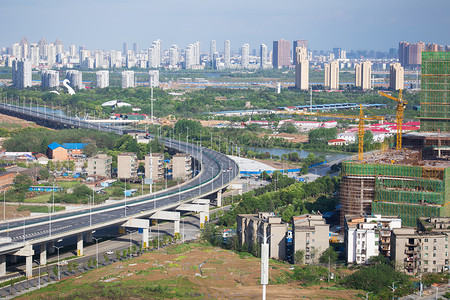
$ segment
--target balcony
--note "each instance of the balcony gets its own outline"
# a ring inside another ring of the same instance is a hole
[[[415,250],[407,249],[406,248],[404,253],[410,255],[417,254],[417,251]]]
[[[419,243],[418,242],[410,243],[412,242],[408,242],[404,245],[407,247],[418,247],[419,245]]]

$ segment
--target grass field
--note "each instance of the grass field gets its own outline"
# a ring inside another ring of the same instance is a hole
[[[16,299],[192,299],[255,299],[260,298],[262,289],[259,283],[260,269],[260,260],[250,255],[240,257],[237,253],[201,243],[174,245],[133,259],[92,270],[79,276],[65,280],[19,297]],[[267,299],[346,299],[357,299],[361,292],[352,290],[336,290],[333,283],[322,283],[316,286],[304,287],[291,280],[288,274],[290,265],[282,262],[270,261],[270,283],[267,288]]]

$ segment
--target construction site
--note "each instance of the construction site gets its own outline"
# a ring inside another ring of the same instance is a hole
[[[394,216],[399,216],[402,220],[402,226],[408,226],[415,227],[420,217],[450,217],[450,146],[450,52],[423,52],[422,57],[421,94],[421,117],[420,132],[402,135],[401,126],[403,114],[407,101],[402,99],[401,92],[399,98],[379,93],[398,102],[397,113],[397,147],[393,149],[359,158],[358,160],[342,162],[342,177],[340,193],[342,207],[341,212],[341,221],[345,215],[364,214],[378,214]]]

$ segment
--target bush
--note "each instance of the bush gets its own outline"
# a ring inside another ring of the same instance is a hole
[[[319,284],[319,283],[321,279],[326,277],[328,273],[327,269],[323,267],[317,266],[307,265],[309,266],[297,267],[296,266],[291,276],[291,278],[297,281],[300,281],[301,284],[306,286],[309,285]]]

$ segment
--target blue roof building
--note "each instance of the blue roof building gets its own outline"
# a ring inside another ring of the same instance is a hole
[[[69,150],[83,150],[87,144],[88,143],[63,143],[63,147]]]
[[[49,149],[54,150],[60,147],[66,148],[64,147],[58,143],[54,142],[50,144],[49,143],[48,148],[51,148]]]

